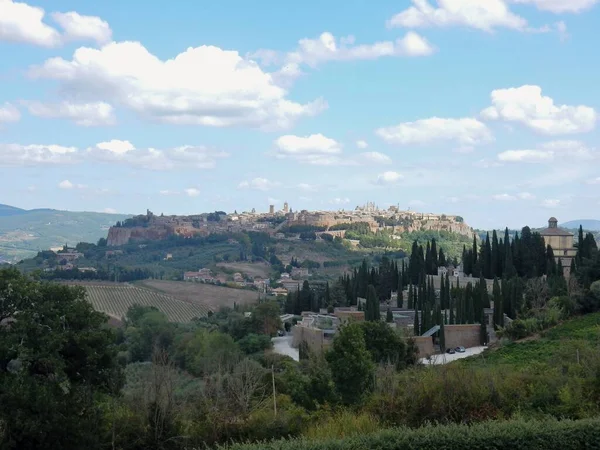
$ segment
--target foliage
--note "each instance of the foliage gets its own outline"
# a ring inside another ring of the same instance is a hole
[[[471,426],[461,425],[451,425],[441,426],[427,425],[418,429],[397,428],[377,432],[372,434],[352,436],[337,440],[339,427],[330,425],[331,434],[327,440],[324,432],[316,436],[318,440],[303,439],[255,444],[239,444],[226,447],[231,450],[334,450],[369,448],[383,450],[410,449],[421,449],[476,450],[486,448],[513,450],[529,450],[533,449],[546,450],[564,450],[586,448],[600,441],[600,419],[590,419],[575,421],[565,421],[547,420],[539,421],[522,419],[502,422],[490,422]]]

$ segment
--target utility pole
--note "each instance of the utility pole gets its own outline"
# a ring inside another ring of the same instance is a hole
[[[277,410],[276,393],[275,386],[274,369],[274,365],[272,365],[272,379],[273,393],[274,411],[274,415],[276,418],[277,414]]]

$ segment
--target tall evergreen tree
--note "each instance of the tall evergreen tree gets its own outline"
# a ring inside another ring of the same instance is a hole
[[[365,321],[378,321],[381,319],[380,314],[379,300],[374,286],[369,284],[367,291],[367,295],[365,307]]]
[[[404,301],[403,295],[404,287],[403,283],[402,276],[398,276],[397,296],[397,307],[402,309],[403,305],[403,299]]]
[[[482,269],[483,275],[486,279],[492,279],[492,252],[490,240],[489,233],[486,233],[486,238],[484,246],[484,260],[482,265]]]
[[[490,279],[495,277],[500,276],[501,258],[499,247],[498,237],[496,231],[497,230],[493,230],[492,238],[491,251],[491,270]]]
[[[415,336],[419,336],[421,335],[420,331],[419,322],[419,310],[415,308],[414,313],[413,333]]]
[[[409,309],[413,309],[414,307],[414,302],[413,285],[411,284],[410,283],[408,292],[408,296],[407,303],[408,301],[407,308]]]
[[[438,261],[438,265],[441,267],[446,267],[447,265],[447,263],[446,258],[442,247],[441,249],[440,247],[439,252]]]
[[[392,323],[393,321],[393,315],[391,309],[392,308],[388,308],[387,310],[386,317],[386,322],[388,323]]]
[[[503,315],[502,294],[499,283],[497,278],[495,278],[493,288],[494,313],[494,325],[497,327],[503,327]]]
[[[445,352],[446,350],[445,331],[445,327],[444,320],[442,320],[440,325],[439,336],[440,351]]]

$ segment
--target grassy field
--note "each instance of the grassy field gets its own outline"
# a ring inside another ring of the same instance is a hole
[[[216,269],[224,269],[228,272],[239,272],[243,274],[247,274],[248,276],[255,277],[257,276],[265,278],[269,277],[270,265],[266,263],[255,262],[257,263],[241,262],[235,262],[233,263],[220,263],[216,264]]]
[[[576,361],[578,356],[583,359],[587,354],[600,351],[600,312],[574,318],[544,332],[537,338],[527,338],[520,342],[516,342],[487,350],[479,356],[458,361],[457,364],[476,365],[487,365],[510,366],[517,368],[525,368],[537,363],[548,363],[557,364],[568,361]]]
[[[231,288],[191,282],[168,281],[156,280],[146,280],[135,283],[138,286],[156,291],[183,301],[203,306],[211,310],[216,311],[222,306],[233,307],[235,302],[237,305],[255,303],[258,298],[258,293],[254,291]]]
[[[197,317],[205,317],[210,309],[206,305],[188,302],[149,289],[145,289],[126,283],[77,283],[86,288],[88,300],[96,310],[103,312],[115,319],[120,319],[125,316],[129,308],[134,305],[153,306],[157,308],[167,316],[172,322],[188,322]]]

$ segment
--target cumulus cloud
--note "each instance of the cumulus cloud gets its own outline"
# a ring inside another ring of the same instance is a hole
[[[87,102],[103,101],[115,106],[121,106],[136,113],[143,118],[169,124],[189,124],[216,127],[239,126],[254,127],[268,130],[288,128],[300,118],[318,114],[328,105],[321,99],[303,104],[288,100],[288,91],[275,83],[271,74],[263,71],[254,61],[242,58],[237,51],[228,51],[212,46],[189,48],[175,57],[164,61],[151,53],[140,42],[112,42],[99,49],[82,47],[76,50],[70,60],[57,57],[48,59],[40,66],[32,67],[28,73],[34,78],[53,79],[59,83],[60,92],[71,100],[76,99]]]
[[[271,189],[280,185],[280,183],[271,181],[265,178],[258,177],[251,180],[246,180],[242,182],[237,186],[242,189],[250,189],[254,190],[267,191]]]
[[[537,132],[548,135],[570,134],[587,132],[594,129],[598,116],[597,112],[591,107],[581,105],[575,106],[555,104],[553,99],[542,95],[541,87],[534,85],[525,85],[517,88],[502,89],[494,90],[491,94],[492,105],[482,111],[481,116],[488,120],[501,120],[520,123]]]
[[[71,41],[90,40],[96,41],[100,45],[111,41],[112,31],[108,23],[98,17],[92,16],[83,16],[75,12],[70,12],[64,13],[56,12],[51,15],[55,22],[59,24],[64,31],[62,39],[65,42]]]
[[[275,142],[275,149],[274,156],[281,159],[288,158],[304,163],[316,165],[335,165],[352,164],[351,160],[345,160],[341,158],[342,150],[342,145],[338,142],[319,133],[306,136],[286,135],[279,137]]]
[[[499,153],[497,157],[501,162],[545,163],[554,161],[560,159],[566,162],[581,161],[591,161],[600,157],[597,151],[588,147],[583,143],[579,141],[562,140],[558,141],[553,141],[540,145],[538,149],[510,150]]]
[[[348,36],[337,39],[331,32],[323,32],[316,38],[304,38],[299,41],[296,50],[286,53],[282,53],[267,49],[261,49],[249,54],[249,58],[254,58],[260,61],[265,65],[279,64],[283,65],[277,75],[283,78],[293,79],[302,74],[300,67],[304,65],[314,68],[320,64],[332,61],[342,61],[373,60],[385,57],[411,57],[428,56],[435,52],[435,48],[423,37],[414,32],[410,31],[405,36],[394,41],[382,41],[369,44],[356,44],[355,36]]]
[[[387,171],[377,176],[376,183],[378,184],[385,185],[394,184],[403,179],[404,177],[403,175],[397,172],[393,171]]]
[[[31,44],[44,47],[57,47],[67,42],[83,40],[93,40],[100,44],[110,41],[112,32],[107,22],[95,16],[84,16],[75,12],[59,13],[52,13],[51,17],[63,31],[63,33],[44,22],[45,12],[42,8],[11,0],[0,0],[0,41]]]
[[[388,164],[392,162],[391,158],[389,156],[379,152],[363,152],[365,153],[361,153],[361,157],[366,161],[378,164]]]
[[[522,4],[530,4],[535,6],[542,11],[549,11],[557,14],[564,13],[578,13],[591,8],[599,2],[599,0],[509,0],[513,3]]]
[[[516,197],[512,195],[506,194],[508,193],[504,193],[502,194],[497,194],[492,196],[493,199],[499,201],[512,201],[516,200]]]
[[[185,192],[187,196],[192,197],[196,197],[200,195],[200,190],[196,188],[187,188],[183,191]]]
[[[80,103],[74,103],[67,101],[54,104],[46,104],[39,102],[25,102],[28,109],[29,113],[35,116],[46,118],[58,118],[70,120],[78,125],[88,127],[93,126],[112,125],[116,123],[116,119],[114,115],[114,108],[109,104],[104,102]]]
[[[160,195],[167,196],[173,196],[180,195],[180,193],[179,191],[167,190],[160,190],[159,193]]]
[[[453,141],[463,147],[469,147],[492,141],[493,137],[491,132],[485,124],[474,118],[463,118],[457,119],[433,117],[428,119],[423,119],[412,122],[407,122],[401,123],[395,126],[383,127],[376,130],[376,134],[389,143],[401,145],[422,144],[428,144],[434,142],[449,141]]]
[[[112,140],[107,142],[101,142],[86,150],[86,157],[105,162],[118,163],[153,170],[192,169],[211,169],[215,167],[218,160],[228,157],[227,153],[203,146],[194,146],[188,145],[166,149],[157,149],[153,148],[141,149],[136,148],[130,141]]]
[[[7,102],[3,104],[5,105],[0,106],[0,125],[3,123],[15,122],[20,121],[21,115],[18,109],[13,105]]]
[[[69,164],[75,162],[75,157],[77,153],[77,148],[57,145],[34,145],[6,144],[0,143],[0,166],[8,167],[15,166],[57,165],[64,164]]]
[[[525,19],[511,12],[504,0],[436,0],[437,8],[428,0],[412,0],[413,5],[407,9],[393,16],[387,23],[388,27],[418,28],[435,27],[465,27],[477,29],[486,32],[491,32],[498,28],[507,28],[522,31],[527,30],[528,24]]]
[[[61,189],[69,190],[74,189],[84,189],[88,186],[86,186],[82,184],[75,184],[71,182],[67,179],[64,180],[58,183],[58,187]]]
[[[364,140],[360,140],[356,141],[356,146],[360,149],[366,149],[368,147],[368,143]]]

